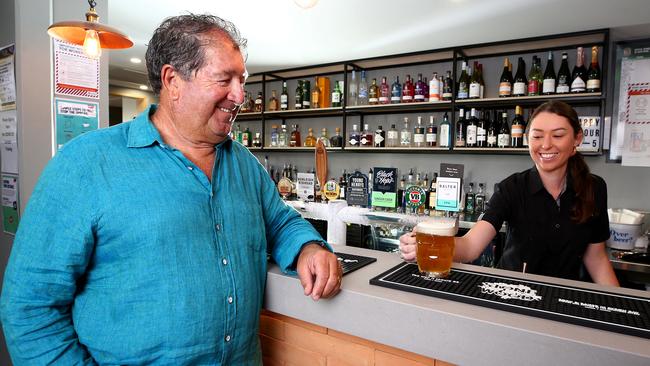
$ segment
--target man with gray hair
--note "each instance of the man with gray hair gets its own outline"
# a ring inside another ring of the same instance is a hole
[[[160,97],[160,104],[151,106],[133,121],[80,136],[64,146],[43,171],[20,225],[5,276],[0,311],[8,345],[14,364],[76,364],[247,365],[262,364],[257,333],[265,283],[267,251],[285,272],[297,271],[306,294],[317,300],[338,293],[342,272],[335,255],[314,229],[294,210],[283,203],[267,173],[248,149],[228,137],[242,100],[247,73],[244,62],[245,42],[232,23],[210,15],[185,15],[166,19],[153,34],[146,56],[151,86]]]

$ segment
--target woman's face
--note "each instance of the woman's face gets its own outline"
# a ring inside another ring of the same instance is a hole
[[[568,119],[562,116],[549,112],[540,112],[531,122],[529,128],[529,153],[537,168],[540,173],[565,172],[569,158],[576,153],[576,149],[582,141],[583,135],[581,130],[576,134]]]

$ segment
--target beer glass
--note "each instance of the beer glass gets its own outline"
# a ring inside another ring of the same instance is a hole
[[[416,236],[416,256],[418,267],[421,273],[430,277],[440,278],[445,277],[449,274],[454,253],[454,238],[458,230],[458,222],[457,218],[437,218],[433,220],[424,221],[417,224],[415,228]]]

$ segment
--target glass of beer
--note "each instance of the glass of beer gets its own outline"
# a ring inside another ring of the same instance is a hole
[[[449,274],[454,253],[454,238],[458,230],[458,222],[457,218],[437,218],[433,220],[424,221],[417,224],[415,228],[416,236],[416,256],[418,267],[421,273],[430,277],[440,278],[445,277]]]

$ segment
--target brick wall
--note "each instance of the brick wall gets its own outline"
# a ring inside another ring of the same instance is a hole
[[[260,337],[265,366],[373,366],[451,366],[451,364],[363,339],[282,315],[263,310],[260,319]]]

